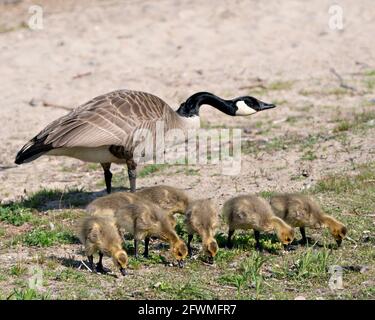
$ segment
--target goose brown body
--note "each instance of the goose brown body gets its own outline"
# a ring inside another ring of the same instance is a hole
[[[327,227],[332,235],[339,246],[345,237],[348,229],[340,222],[334,218],[324,213],[316,201],[310,196],[299,194],[280,194],[272,197],[270,201],[273,210],[276,215],[285,221],[290,225],[294,227],[299,227],[301,231],[304,244],[307,240],[304,227],[319,229],[325,226]]]
[[[259,238],[259,232],[265,232],[267,233],[275,231],[279,240],[286,245],[292,242],[294,238],[294,231],[290,226],[281,219],[274,215],[268,202],[263,198],[253,195],[243,195],[232,198],[225,203],[223,209],[223,215],[228,222],[229,227],[228,242],[228,246],[231,247],[231,237],[236,229],[253,229],[257,243],[256,245],[258,249],[260,249]]]

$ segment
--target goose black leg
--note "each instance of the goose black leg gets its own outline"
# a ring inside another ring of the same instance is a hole
[[[193,236],[194,235],[190,234],[188,236],[188,254],[191,258],[192,254],[191,241],[193,240]]]
[[[146,258],[148,258],[149,254],[149,245],[150,237],[146,237],[145,240],[145,247],[143,255]]]
[[[130,185],[130,190],[133,194],[136,190],[136,163],[132,160],[127,162],[128,174]]]
[[[227,247],[230,249],[234,248],[233,247],[232,239],[231,239],[234,233],[234,230],[229,230],[228,232]]]
[[[254,235],[256,242],[255,246],[256,250],[261,251],[262,251],[262,248],[260,244],[260,232],[256,230],[254,230]]]
[[[305,228],[304,227],[300,227],[300,231],[302,236],[301,244],[304,245],[308,244],[308,240],[307,240],[305,232]]]
[[[105,180],[107,193],[110,194],[111,192],[111,188],[112,174],[110,170],[111,164],[112,163],[101,163],[102,167],[103,167]]]

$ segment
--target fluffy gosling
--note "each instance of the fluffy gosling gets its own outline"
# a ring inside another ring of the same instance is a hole
[[[216,241],[214,237],[219,222],[218,219],[218,211],[216,207],[212,201],[208,199],[203,199],[194,201],[189,205],[186,211],[186,216],[185,221],[188,233],[188,251],[190,256],[192,255],[191,242],[193,238],[194,233],[196,233],[202,238],[203,248],[204,253],[209,257],[208,263],[213,263],[214,258],[218,250],[218,246]]]
[[[302,243],[306,244],[308,240],[307,240],[305,232],[305,227],[318,228],[327,227],[336,241],[337,245],[340,246],[347,233],[347,229],[346,226],[337,220],[330,216],[325,214],[313,198],[305,195],[297,194],[282,194],[271,197],[270,202],[275,214],[293,227],[299,227],[302,237]]]
[[[177,261],[180,267],[183,267],[183,260],[186,258],[188,251],[185,243],[179,238],[170,222],[166,213],[162,209],[150,202],[145,201],[144,201],[126,205],[116,211],[115,214],[116,223],[119,228],[134,235],[135,256],[138,257],[138,244],[139,240],[145,239],[145,249],[144,256],[148,258],[149,251],[148,249],[150,237],[154,236],[170,243],[172,255]]]
[[[189,201],[189,197],[185,194],[183,190],[169,186],[160,185],[145,188],[135,193],[121,192],[112,194],[96,199],[87,206],[87,212],[91,215],[104,215],[113,216],[115,211],[124,205],[133,203],[136,201],[148,200],[153,203],[161,207],[167,214],[174,228],[177,220],[172,216],[177,213],[185,214]]]
[[[81,220],[79,228],[79,239],[85,247],[85,252],[88,258],[92,270],[94,271],[95,267],[93,259],[93,254],[99,251],[99,261],[96,267],[96,272],[105,273],[102,262],[103,254],[112,257],[113,263],[120,271],[122,275],[126,275],[126,269],[128,261],[127,253],[122,248],[122,240],[114,219],[106,217],[93,216],[89,216]]]
[[[86,207],[86,211],[89,215],[96,216],[104,216],[113,217],[116,210],[127,204],[133,203],[140,200],[135,193],[123,192],[118,192],[116,193],[112,193],[108,195],[98,198],[93,201]]]
[[[229,227],[227,247],[232,248],[233,244],[231,239],[236,229],[253,229],[256,242],[256,250],[262,250],[259,240],[260,232],[270,232],[275,231],[280,242],[286,245],[290,244],[294,238],[294,230],[281,219],[274,215],[268,202],[262,198],[254,195],[245,195],[232,198],[225,203],[223,209],[223,216],[228,220]]]
[[[174,218],[174,214],[178,213],[181,214],[185,214],[187,208],[190,200],[187,194],[183,190],[173,187],[165,185],[159,185],[157,186],[147,187],[141,190],[136,193],[139,198],[148,200],[153,203],[156,204],[166,211],[174,228],[176,224],[176,220]]]

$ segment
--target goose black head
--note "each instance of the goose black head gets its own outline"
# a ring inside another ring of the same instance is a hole
[[[235,116],[247,116],[257,112],[277,107],[273,104],[266,103],[255,98],[250,96],[242,96],[244,97],[240,97],[233,100],[236,109],[235,114]]]

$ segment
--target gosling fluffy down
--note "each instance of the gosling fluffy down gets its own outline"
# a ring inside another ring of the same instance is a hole
[[[113,262],[123,275],[125,275],[128,261],[127,253],[122,249],[122,240],[114,219],[109,217],[87,216],[80,221],[79,226],[79,238],[81,242],[85,247],[85,251],[90,263],[90,267],[95,270],[93,259],[93,254],[97,252],[99,253],[99,261],[96,268],[97,272],[104,272],[102,261],[103,255],[112,257]]]
[[[284,245],[286,245],[292,242],[294,238],[294,230],[280,218],[276,217],[273,213],[269,203],[263,198],[253,195],[243,195],[232,198],[225,203],[223,209],[223,215],[226,219],[229,225],[228,240],[228,247],[232,247],[231,237],[236,229],[253,229],[256,241],[256,247],[259,251],[261,249],[259,239],[259,232],[265,232],[267,233],[275,231],[278,238]]]
[[[183,266],[183,260],[186,258],[188,251],[185,243],[179,238],[170,221],[167,214],[159,207],[148,201],[143,201],[126,205],[117,210],[116,211],[114,216],[119,229],[131,233],[134,237],[135,255],[138,256],[138,241],[144,239],[145,239],[145,251],[144,255],[148,257],[148,246],[150,237],[155,236],[165,241],[169,242],[173,256],[178,262],[179,266]]]
[[[175,228],[176,222],[173,215],[177,213],[184,214],[189,203],[189,198],[183,190],[169,186],[163,185],[147,187],[135,193],[121,192],[112,194],[96,199],[88,205],[87,210],[88,214],[93,215],[104,215],[113,216],[115,211],[124,205],[133,203],[136,201],[140,201],[147,200],[161,207],[167,213],[172,224]]]
[[[202,238],[203,250],[205,254],[209,257],[209,262],[213,264],[213,259],[218,251],[218,245],[214,237],[219,223],[218,214],[218,210],[212,200],[206,199],[200,199],[202,200],[197,200],[190,203],[186,211],[186,216],[185,221],[188,233],[188,245],[189,255],[193,254],[192,253],[191,246],[191,242],[193,238],[194,233],[198,234]]]
[[[273,210],[276,215],[281,218],[290,225],[294,227],[299,227],[302,235],[303,244],[307,242],[304,228],[307,227],[318,229],[323,227],[327,227],[339,246],[341,245],[342,240],[346,237],[347,231],[346,226],[331,216],[325,214],[315,200],[310,196],[298,194],[281,194],[272,197],[270,201]]]

